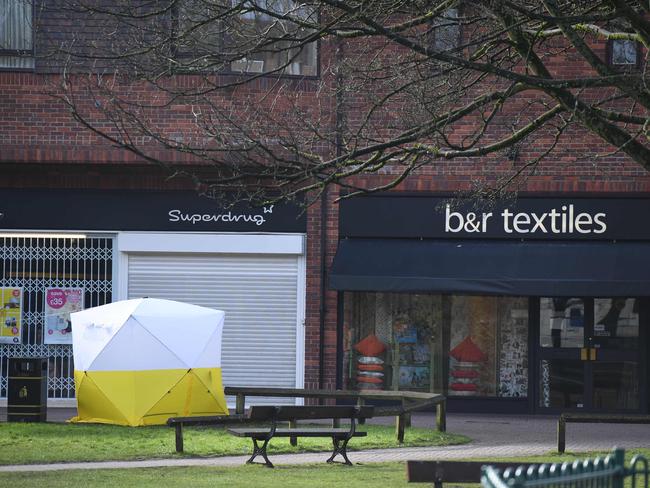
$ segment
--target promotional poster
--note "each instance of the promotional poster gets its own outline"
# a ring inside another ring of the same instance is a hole
[[[84,307],[84,290],[81,288],[47,288],[45,291],[45,301],[44,312],[45,316],[44,329],[44,344],[72,344],[70,313],[82,311]]]
[[[21,340],[22,312],[22,288],[4,287],[0,289],[0,322],[0,343],[13,344],[19,344]]]

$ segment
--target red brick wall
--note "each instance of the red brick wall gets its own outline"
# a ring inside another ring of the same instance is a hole
[[[0,72],[0,168],[3,187],[100,188],[160,189],[192,187],[187,180],[167,180],[165,172],[152,166],[147,166],[131,153],[117,149],[72,120],[64,104],[48,95],[60,81],[56,75]],[[305,387],[335,388],[336,354],[337,293],[326,289],[322,303],[321,237],[325,233],[324,261],[328,270],[335,253],[338,239],[338,189],[331,187],[327,193],[326,218],[321,218],[321,200],[317,200],[308,210],[307,231],[305,366]],[[650,175],[635,163],[603,144],[594,136],[574,127],[567,134],[551,157],[547,158],[520,186],[519,190],[534,192],[601,192],[604,197],[611,192],[650,192]],[[464,159],[435,161],[398,187],[397,191],[446,192],[471,189],[477,182],[491,183],[539,151],[551,135],[542,131],[523,146],[518,159],[512,162],[503,154],[470,160]],[[332,129],[334,99],[326,91],[317,92],[318,81],[293,86],[301,93],[300,105]],[[246,89],[223,95],[222,103],[236,110],[239,103],[251,103],[277,80],[262,79]],[[161,112],[164,127],[171,131],[192,131],[186,106],[180,105]],[[361,109],[367,101],[360,94],[348,93],[346,98],[347,124],[359,124]],[[398,169],[387,167],[380,174],[358,178],[356,183],[373,186],[387,182]],[[324,310],[324,383],[319,385],[321,310]],[[275,99],[277,107],[290,113],[291,102],[280,97]],[[154,148],[154,154],[163,155],[170,161],[184,162],[178,155],[159,152]],[[399,111],[394,110],[390,118],[391,122],[399,122]],[[327,66],[327,50],[323,48],[323,67]],[[456,127],[459,134],[471,129],[461,125]],[[175,83],[191,83],[190,79],[179,77]],[[572,70],[579,69],[579,64],[572,60]],[[326,74],[323,81],[329,83],[333,80]],[[500,116],[506,120],[509,115],[506,111]],[[513,103],[512,111],[522,107]],[[325,144],[320,150],[331,151]],[[85,100],[87,107],[92,100]]]

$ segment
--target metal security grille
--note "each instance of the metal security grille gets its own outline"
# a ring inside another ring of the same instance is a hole
[[[8,357],[48,357],[48,398],[74,398],[74,370],[71,344],[43,344],[45,289],[50,288],[83,288],[85,309],[112,302],[113,258],[113,239],[109,237],[62,238],[58,237],[0,237],[0,287],[21,287],[23,294],[21,344],[0,344],[0,398],[7,398]]]

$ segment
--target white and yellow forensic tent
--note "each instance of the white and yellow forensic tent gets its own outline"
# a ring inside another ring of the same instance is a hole
[[[142,298],[116,302],[71,314],[75,380],[78,414],[72,421],[136,426],[162,424],[170,417],[181,416],[228,414],[222,383],[221,364],[221,341],[225,312],[174,301],[149,298]]]

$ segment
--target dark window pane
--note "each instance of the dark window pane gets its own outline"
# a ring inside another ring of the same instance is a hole
[[[585,310],[583,300],[579,298],[557,298],[541,298],[540,303],[540,344],[542,347],[569,348],[579,348],[584,347],[584,320]]]
[[[619,409],[629,409],[633,410],[639,408],[639,392],[638,363],[634,362],[606,362],[606,363],[593,363],[594,385],[594,407],[599,408],[612,410]]]
[[[448,51],[458,47],[460,40],[460,25],[458,21],[458,9],[448,9],[443,15],[435,19],[433,30],[433,48],[438,51]]]
[[[293,0],[252,0],[248,1],[232,0],[233,7],[240,8],[239,22],[232,23],[227,30],[228,48],[233,53],[249,53],[245,56],[230,63],[232,71],[256,73],[273,72],[283,74],[313,76],[317,74],[317,42],[304,43],[303,40],[312,33],[299,23],[316,21],[317,12],[315,8]],[[282,18],[277,17],[269,13],[280,14]]]
[[[540,377],[540,406],[554,408],[584,408],[584,363],[579,360],[551,359],[551,360],[541,360]]]
[[[639,317],[637,300],[633,298],[614,298],[610,299],[594,299],[594,313],[595,319],[593,345],[598,348],[637,350],[639,345],[638,341],[639,333]]]
[[[613,40],[611,45],[612,49],[612,64],[617,65],[636,65],[637,61],[637,42],[630,40]]]

